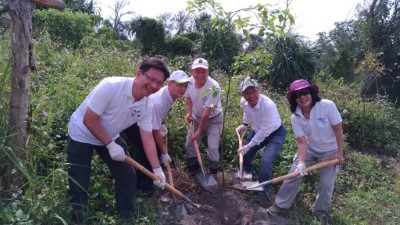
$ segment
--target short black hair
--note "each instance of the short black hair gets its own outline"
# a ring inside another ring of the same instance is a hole
[[[166,64],[162,59],[153,57],[148,57],[142,61],[139,68],[143,74],[144,73],[148,71],[148,70],[152,68],[162,71],[164,75],[164,81],[169,78],[170,74],[170,73]]]
[[[317,102],[321,100],[320,96],[311,88],[304,88],[309,90],[312,97],[312,106],[314,106]],[[290,106],[290,109],[292,113],[295,113],[297,106],[296,99],[294,94],[291,95],[290,104],[289,102]]]

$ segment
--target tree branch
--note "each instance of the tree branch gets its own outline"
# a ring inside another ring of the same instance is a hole
[[[61,0],[32,0],[32,2],[42,7],[48,8],[52,8],[60,10],[63,10],[65,7],[65,3]]]

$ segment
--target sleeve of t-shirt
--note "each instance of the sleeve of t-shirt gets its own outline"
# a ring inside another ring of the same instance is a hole
[[[305,133],[302,127],[301,126],[301,120],[300,116],[293,114],[292,113],[291,120],[292,128],[294,133],[296,137],[300,137],[305,136]]]
[[[88,97],[87,104],[90,109],[98,115],[102,115],[108,106],[111,102],[114,95],[113,89],[112,85],[108,82],[104,80],[98,84],[93,90],[91,94]]]
[[[161,127],[162,121],[162,117],[160,108],[159,104],[153,104],[152,117],[152,130],[159,130]]]
[[[328,109],[328,113],[327,116],[331,124],[332,125],[336,125],[342,122],[342,119],[340,114],[334,102],[330,101],[327,102],[329,103],[327,109]]]
[[[147,101],[143,108],[144,113],[142,114],[143,116],[138,122],[138,126],[143,129],[147,131],[152,132],[152,117],[153,105],[150,100],[147,100]]]

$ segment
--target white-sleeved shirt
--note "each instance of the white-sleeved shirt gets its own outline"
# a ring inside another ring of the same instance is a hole
[[[209,107],[213,108],[213,112],[209,114],[209,119],[218,115],[222,112],[222,108],[221,104],[220,93],[221,89],[219,84],[212,78],[208,77],[206,83],[199,89],[195,87],[195,85],[189,85],[189,86],[185,94],[186,97],[190,97],[193,103],[193,114],[197,117],[201,117],[203,112],[205,108]],[[193,84],[195,83],[194,77],[191,77],[190,80]],[[204,94],[206,91],[207,90],[207,94]]]
[[[326,151],[334,150],[338,148],[335,133],[333,126],[338,124],[342,122],[342,119],[338,110],[335,104],[331,101],[326,99],[322,99],[313,106],[311,110],[309,119],[305,119],[300,108],[301,107],[297,107],[295,114],[292,115],[291,120],[292,125],[295,136],[298,137],[306,136],[307,142],[310,147],[315,150],[323,152]]]
[[[259,99],[257,103],[254,107],[251,107],[246,100],[242,97],[240,102],[240,106],[242,107],[244,114],[243,119],[243,123],[250,124],[255,133],[254,137],[252,139],[249,144],[250,147],[260,144],[264,139],[270,135],[279,128],[282,124],[282,122],[275,103],[271,99],[264,95],[260,93]]]
[[[162,88],[157,92],[149,96],[150,99],[153,105],[152,125],[152,129],[155,130],[159,130],[161,127],[164,118],[168,113],[171,109],[174,102],[172,98],[168,89],[168,86],[165,86]]]
[[[109,77],[102,80],[90,93],[71,116],[68,125],[68,134],[73,140],[94,145],[104,145],[100,141],[96,139],[83,123],[83,118],[88,107],[95,113],[100,116],[100,123],[105,130],[106,134],[110,136],[113,140],[119,136],[119,133],[133,124],[137,123],[139,127],[147,131],[152,131],[151,119],[152,117],[152,105],[148,98],[144,97],[138,101],[135,100],[132,94],[133,85],[135,78],[123,77]]]

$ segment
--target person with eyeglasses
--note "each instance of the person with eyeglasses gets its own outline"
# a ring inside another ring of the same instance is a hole
[[[242,97],[240,101],[240,106],[243,111],[243,124],[237,127],[236,131],[241,135],[245,132],[249,125],[252,128],[245,141],[245,144],[242,148],[238,149],[238,153],[243,153],[243,174],[237,174],[244,180],[251,180],[254,172],[253,163],[254,158],[259,150],[263,148],[260,161],[259,171],[259,175],[258,179],[260,183],[272,179],[272,172],[275,159],[283,145],[286,134],[286,130],[282,123],[276,104],[270,98],[265,95],[260,93],[259,85],[255,80],[248,77],[240,84],[240,93]],[[264,185],[264,190],[257,194],[271,198],[271,185]]]
[[[297,138],[297,153],[294,158],[293,163],[289,173],[299,171],[300,176],[295,178],[285,180],[276,196],[274,204],[267,209],[268,213],[272,215],[276,215],[285,209],[289,209],[294,202],[300,187],[305,168],[317,162],[337,158],[340,164],[344,162],[343,151],[343,137],[342,118],[334,102],[326,99],[321,99],[318,94],[319,90],[318,86],[314,84],[310,84],[307,80],[301,79],[293,82],[290,86],[287,95],[287,99],[290,105],[290,109],[292,113],[291,122],[294,134]],[[320,178],[315,202],[312,207],[312,212],[315,218],[320,221],[327,221],[334,189],[334,185],[340,166],[337,164],[320,169]]]
[[[186,91],[191,82],[187,74],[181,70],[173,71],[167,81],[167,85],[163,87],[155,93],[149,96],[149,98],[153,104],[152,117],[152,132],[157,148],[157,152],[161,159],[161,162],[166,166],[172,160],[168,153],[168,149],[165,141],[168,130],[163,123],[164,119],[171,110],[173,105],[177,99],[184,97]],[[148,170],[152,170],[152,166],[147,158],[139,135],[139,127],[136,123],[123,131],[129,141],[133,139],[138,150],[134,152],[136,161],[137,161]],[[153,180],[143,173],[137,170],[137,190],[145,197],[152,197],[156,191],[153,184]]]
[[[143,148],[153,172],[160,179],[153,182],[157,187],[164,188],[166,180],[158,159],[155,143],[152,132],[152,116],[153,106],[148,96],[158,91],[162,85],[163,81],[169,77],[170,73],[164,61],[160,59],[151,57],[143,60],[137,70],[135,78],[127,77],[108,77],[103,79],[88,95],[71,116],[68,125],[68,132],[69,138],[67,146],[70,204],[73,208],[71,222],[78,224],[84,224],[88,218],[88,192],[90,183],[91,161],[95,150],[99,157],[108,167],[115,182],[115,192],[116,208],[121,220],[132,221],[134,210],[134,204],[136,184],[136,173],[133,167],[124,162],[126,155],[129,155],[127,145],[120,136],[120,132],[133,124],[137,124],[140,132],[136,133],[135,140],[139,139],[143,143]]]
[[[210,74],[208,61],[203,58],[198,58],[193,61],[191,68],[191,76],[190,80],[193,84],[188,89],[185,95],[186,97],[186,110],[187,114],[185,117],[189,122],[193,122],[194,126],[194,135],[192,136],[189,130],[187,136],[185,146],[188,170],[194,174],[198,172],[200,168],[196,157],[194,142],[200,143],[202,137],[206,134],[207,136],[207,150],[208,168],[210,173],[215,174],[218,172],[220,159],[219,150],[220,137],[222,133],[223,117],[220,94],[221,90],[220,86],[217,81],[213,79],[209,76]]]

